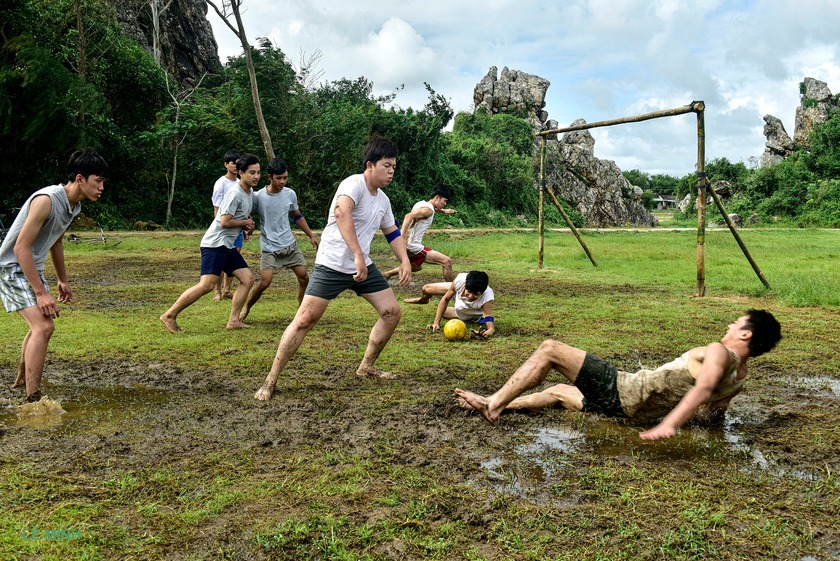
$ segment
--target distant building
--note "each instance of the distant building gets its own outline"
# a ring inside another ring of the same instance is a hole
[[[655,194],[652,199],[652,202],[654,210],[668,210],[676,208],[676,200],[675,196],[671,195],[665,195]]]

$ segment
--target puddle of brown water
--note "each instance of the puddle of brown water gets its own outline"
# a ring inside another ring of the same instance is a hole
[[[594,418],[588,419],[582,431],[562,426],[541,427],[532,432],[530,442],[515,447],[508,453],[487,459],[480,464],[494,488],[498,491],[519,496],[529,495],[562,469],[563,465],[573,462],[576,452],[586,449],[604,458],[631,458],[641,452],[653,453],[661,462],[682,461],[708,458],[709,450],[716,448],[736,452],[744,459],[741,469],[746,472],[760,471],[779,477],[787,475],[804,480],[815,480],[818,476],[800,470],[783,468],[767,457],[757,448],[748,444],[748,439],[742,429],[753,421],[731,414],[720,428],[692,427],[683,430],[668,441],[655,443],[642,442],[638,437],[639,428],[606,419]]]
[[[69,434],[100,431],[104,429],[110,429],[145,409],[161,404],[169,398],[169,394],[161,390],[153,389],[140,385],[130,387],[116,386],[82,388],[54,386],[45,388],[51,395],[45,395],[39,402],[20,405],[8,404],[0,409],[0,423],[9,426],[21,426],[36,430],[60,427]]]

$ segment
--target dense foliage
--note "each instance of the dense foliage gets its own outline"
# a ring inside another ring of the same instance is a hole
[[[174,181],[171,227],[204,228],[211,217],[210,192],[215,179],[223,172],[221,157],[230,148],[264,154],[257,128],[244,56],[230,58],[221,75],[205,76],[197,89],[184,89],[171,81],[146,52],[124,34],[106,0],[8,0],[0,18],[0,133],[5,157],[0,164],[5,181],[0,200],[0,214],[20,205],[35,188],[61,181],[66,157],[79,146],[94,146],[111,162],[111,174],[103,201],[84,210],[106,228],[127,228],[136,221],[165,221],[169,186]],[[291,182],[312,226],[322,227],[326,216],[325,207],[340,179],[361,170],[360,148],[373,134],[390,137],[402,148],[396,178],[388,192],[398,216],[427,195],[439,180],[453,187],[458,215],[440,217],[441,222],[459,226],[512,225],[535,220],[536,202],[532,131],[524,120],[510,115],[454,114],[447,100],[426,83],[428,102],[421,110],[399,108],[399,89],[388,96],[373,96],[373,84],[363,77],[316,84],[314,66],[295,68],[282,51],[265,41],[252,51],[265,119],[278,155],[289,163]],[[840,225],[840,117],[834,115],[829,123],[814,132],[809,147],[776,166],[754,169],[721,158],[706,164],[710,180],[725,179],[735,186],[729,208],[765,221],[784,221],[807,225]],[[695,191],[695,174],[679,178],[630,169],[624,176],[644,190],[648,205],[654,193],[682,196]],[[563,224],[550,206],[545,213],[549,223]],[[451,132],[443,132],[455,116]]]

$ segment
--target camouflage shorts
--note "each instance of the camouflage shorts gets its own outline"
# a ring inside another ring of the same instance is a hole
[[[617,388],[617,369],[610,363],[588,352],[574,385],[580,390],[584,397],[583,402],[583,411],[597,413],[615,417],[625,417],[621,404]]]

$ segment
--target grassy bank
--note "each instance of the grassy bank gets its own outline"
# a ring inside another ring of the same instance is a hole
[[[728,231],[708,231],[706,242],[706,297],[696,297],[696,234],[689,230],[586,232],[585,240],[600,266],[594,267],[568,232],[547,233],[543,270],[538,270],[535,232],[431,232],[427,244],[453,257],[458,271],[485,269],[496,292],[497,337],[488,342],[450,343],[425,331],[436,305],[403,306],[403,320],[377,364],[399,375],[394,381],[361,380],[353,376],[376,313],[363,301],[346,293],[334,301],[278,383],[277,397],[265,405],[252,398],[269,367],[280,336],[296,309],[294,275],[281,273],[248,318],[253,330],[224,331],[230,304],[205,297],[178,317],[187,333],[170,335],[156,319],[198,276],[200,233],[125,233],[118,248],[66,247],[75,301],[62,309],[46,366],[47,392],[68,411],[56,424],[36,426],[15,414],[16,391],[0,391],[0,559],[698,559],[837,558],[840,423],[837,385],[840,378],[840,275],[836,274],[840,232],[829,230],[745,230],[741,235],[773,288],[765,290]],[[558,338],[596,353],[627,369],[664,363],[689,347],[719,339],[729,322],[750,307],[768,308],[782,321],[785,337],[777,350],[754,361],[745,394],[735,400],[724,427],[692,426],[665,443],[644,443],[636,437],[642,426],[562,411],[507,415],[494,427],[454,406],[450,396],[455,385],[483,392],[497,388],[544,338]],[[10,314],[0,322],[0,373],[11,383],[24,330],[21,319]],[[418,294],[421,283],[440,281],[440,268],[426,266],[409,289],[395,288],[399,300]],[[373,258],[383,270],[395,262],[383,239],[376,238]],[[250,264],[258,264],[258,243],[252,240],[243,253]],[[312,248],[301,242],[311,266]]]

